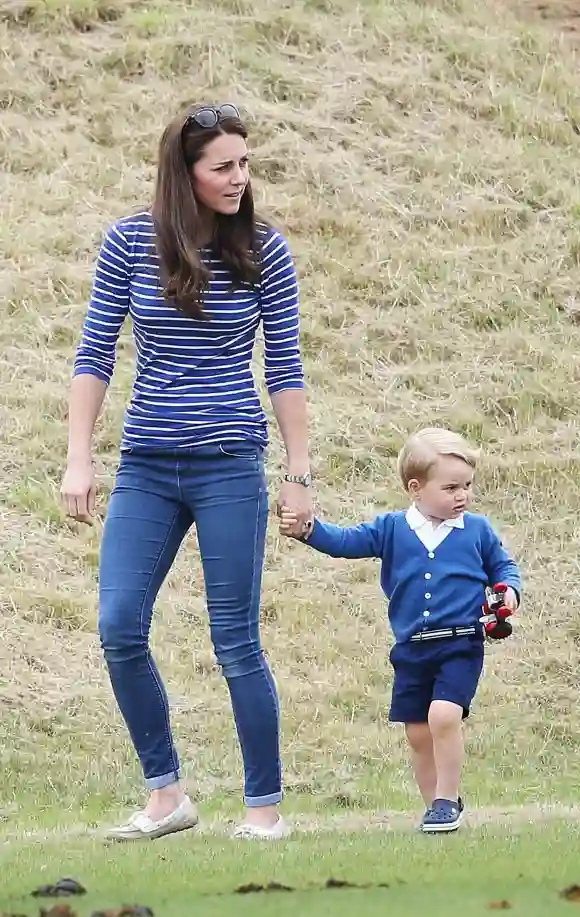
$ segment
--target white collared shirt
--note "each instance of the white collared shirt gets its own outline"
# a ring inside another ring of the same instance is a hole
[[[451,532],[453,528],[464,528],[464,521],[463,514],[455,518],[443,521],[436,525],[424,517],[414,503],[408,510],[406,514],[406,519],[409,526],[414,532],[429,552],[434,552],[437,548]]]

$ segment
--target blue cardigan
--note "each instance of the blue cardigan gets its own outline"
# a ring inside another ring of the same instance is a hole
[[[334,557],[349,558],[376,558],[381,560],[381,588],[389,600],[389,619],[397,643],[406,642],[415,633],[444,627],[477,625],[485,599],[485,587],[502,582],[513,588],[519,598],[521,582],[518,566],[506,551],[489,521],[481,515],[464,513],[464,528],[454,528],[434,551],[428,551],[408,523],[404,511],[381,514],[374,521],[351,527],[341,527],[316,520],[306,543],[320,552]]]

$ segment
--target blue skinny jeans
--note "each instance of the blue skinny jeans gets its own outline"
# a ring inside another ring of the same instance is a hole
[[[204,576],[211,637],[215,653],[228,687],[244,764],[246,806],[255,807],[279,803],[282,797],[279,739],[279,706],[276,685],[261,647],[259,625],[260,597],[268,508],[263,449],[252,443],[243,441],[200,447],[190,453],[158,453],[135,450],[123,452],[108,508],[101,547],[99,595],[99,634],[113,690],[143,770],[146,785],[151,789],[166,787],[180,779],[180,765],[171,729],[167,693],[148,646],[154,602],[189,528],[196,525]]]

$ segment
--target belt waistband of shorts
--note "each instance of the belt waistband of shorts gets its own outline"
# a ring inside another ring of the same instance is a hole
[[[421,631],[412,635],[410,639],[413,642],[422,642],[428,640],[435,640],[444,638],[474,635],[478,632],[475,626],[457,626],[455,627],[445,628]]]

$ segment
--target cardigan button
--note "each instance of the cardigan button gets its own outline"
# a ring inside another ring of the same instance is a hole
[[[428,555],[428,556],[430,559],[434,559],[435,555],[433,552],[429,552]]]

